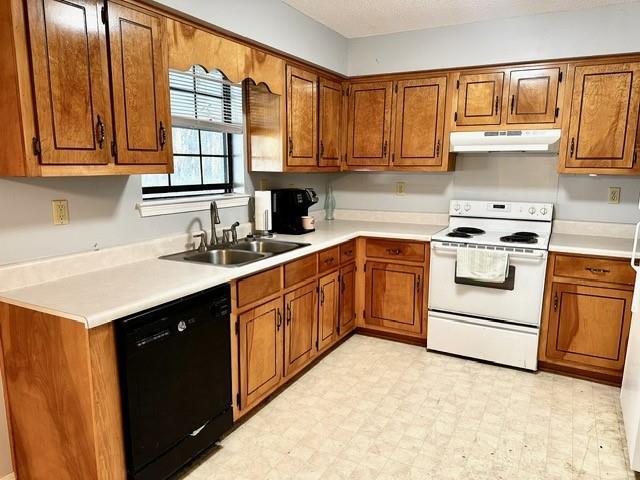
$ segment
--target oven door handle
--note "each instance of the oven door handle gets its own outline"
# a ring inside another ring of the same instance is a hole
[[[506,251],[510,259],[528,259],[537,260],[544,259],[545,256],[543,252],[531,253],[514,252]],[[440,252],[444,253],[455,254],[459,247],[450,247],[438,245],[432,242],[432,250],[436,253]],[[495,251],[502,251],[500,250],[485,250],[490,252]],[[466,248],[465,246],[460,248]]]

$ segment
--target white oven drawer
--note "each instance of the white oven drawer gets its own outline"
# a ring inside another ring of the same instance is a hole
[[[541,250],[528,253],[509,253],[510,275],[514,275],[512,289],[491,288],[491,284],[481,286],[456,283],[456,248],[442,245],[436,242],[431,243],[429,295],[429,309],[441,311],[503,320],[512,322],[538,326],[540,321],[548,252]]]
[[[429,312],[428,323],[427,348],[433,350],[474,358],[501,364],[532,370],[537,370],[537,356],[539,332],[537,328],[517,325],[505,324],[455,315]]]

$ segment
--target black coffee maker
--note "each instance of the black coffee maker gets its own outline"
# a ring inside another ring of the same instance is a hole
[[[289,188],[272,190],[272,230],[276,233],[297,235],[311,232],[315,229],[305,230],[302,225],[302,216],[308,216],[308,208],[319,201],[315,191],[311,188],[301,189]]]

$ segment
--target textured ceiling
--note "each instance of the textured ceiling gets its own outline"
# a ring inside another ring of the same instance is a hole
[[[391,33],[443,26],[470,23],[496,19],[516,17],[550,12],[578,10],[613,4],[630,3],[636,0],[450,0],[281,0],[310,17],[348,38]]]

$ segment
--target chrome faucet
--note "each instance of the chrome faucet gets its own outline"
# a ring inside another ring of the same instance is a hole
[[[206,252],[207,248],[207,232],[203,230],[203,231],[200,232],[193,235],[194,240],[199,238],[200,240],[199,246],[197,247],[197,251],[201,253],[202,253]]]
[[[208,247],[212,248],[218,245],[219,241],[216,230],[216,225],[221,223],[216,202],[212,200],[210,207],[211,231],[212,229],[211,241]]]
[[[226,244],[236,244],[238,243],[237,232],[237,227],[241,224],[237,221],[231,225],[229,229],[224,229],[223,232],[223,242]],[[229,238],[229,234],[231,234],[231,241]]]

